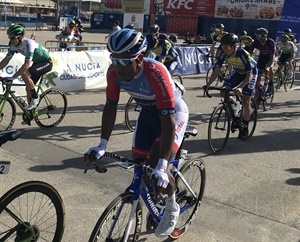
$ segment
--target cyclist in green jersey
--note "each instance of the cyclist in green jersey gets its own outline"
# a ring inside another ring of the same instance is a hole
[[[10,61],[15,53],[19,53],[25,56],[25,60],[24,63],[18,71],[12,76],[7,78],[7,81],[12,81],[21,75],[23,81],[25,82],[26,88],[27,97],[29,105],[25,108],[28,110],[31,110],[35,108],[39,102],[39,98],[35,89],[33,85],[38,82],[42,75],[52,70],[52,61],[46,49],[32,39],[25,38],[25,30],[23,26],[19,24],[13,24],[8,28],[7,33],[8,37],[10,41],[10,47],[7,54],[4,58],[0,63],[0,70],[7,66]]]

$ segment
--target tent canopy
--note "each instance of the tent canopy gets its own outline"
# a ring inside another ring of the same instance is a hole
[[[8,3],[13,4],[25,4],[25,1],[17,0],[0,0],[0,3],[4,4]]]

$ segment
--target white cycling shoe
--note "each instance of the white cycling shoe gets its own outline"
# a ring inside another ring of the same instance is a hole
[[[36,108],[39,102],[39,97],[36,99],[32,98],[30,103],[26,108],[26,110],[31,110]]]
[[[176,204],[177,206],[177,210],[172,212],[165,211],[162,219],[158,225],[155,231],[155,233],[156,237],[161,238],[167,237],[168,236],[172,233],[175,228],[180,212],[180,206],[177,202]]]

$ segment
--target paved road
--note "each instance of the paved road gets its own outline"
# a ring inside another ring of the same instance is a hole
[[[203,242],[223,241],[228,242],[260,241],[267,242],[300,242],[300,167],[299,163],[300,149],[299,139],[300,131],[300,81],[297,81],[294,89],[288,92],[280,91],[276,93],[275,102],[272,109],[266,112],[259,110],[259,119],[255,135],[250,140],[243,142],[237,139],[237,134],[232,134],[226,147],[219,155],[213,155],[208,147],[207,136],[208,120],[213,108],[220,100],[216,93],[212,99],[202,97],[201,87],[205,81],[202,75],[185,77],[184,81],[187,91],[185,96],[190,108],[190,121],[199,131],[198,137],[188,139],[185,146],[190,152],[191,158],[202,157],[206,166],[207,180],[204,198],[197,217],[186,235],[178,241]],[[84,166],[81,155],[91,146],[98,144],[102,109],[105,100],[104,89],[89,91],[67,93],[68,103],[68,112],[64,120],[57,128],[50,130],[42,130],[33,123],[30,127],[21,125],[21,112],[17,117],[14,127],[23,131],[22,136],[17,141],[5,144],[0,150],[0,159],[12,161],[11,172],[1,178],[0,195],[18,183],[30,180],[43,180],[55,186],[61,195],[66,206],[66,226],[63,242],[86,241],[100,215],[110,201],[121,192],[131,179],[132,172],[119,169],[117,162],[108,162],[108,173],[99,174],[90,169],[87,174],[83,173]],[[110,140],[108,150],[127,156],[132,136],[124,124],[124,107],[129,95],[122,92],[115,129]],[[142,241],[160,241],[151,235],[146,235],[143,230]]]

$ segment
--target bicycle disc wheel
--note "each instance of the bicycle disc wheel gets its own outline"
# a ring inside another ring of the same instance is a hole
[[[204,193],[205,187],[206,176],[204,164],[201,159],[196,159],[188,161],[184,164],[180,170],[186,181],[194,193],[195,195],[194,197],[184,184],[179,176],[176,177],[176,183],[177,187],[176,200],[180,205],[182,212],[179,217],[175,230],[171,233],[170,238],[177,239],[183,235],[186,231],[188,227],[194,219],[200,205]]]
[[[249,133],[247,137],[248,138],[250,138],[253,134],[255,130],[257,122],[257,108],[255,102],[252,97],[251,102],[251,106],[252,110],[250,120],[248,126]]]
[[[2,97],[4,96],[0,96],[0,131],[8,130],[8,129],[12,128],[13,125],[15,121],[16,115],[16,108],[15,104],[11,98],[9,98],[6,100]]]
[[[39,181],[29,181],[16,186],[4,194],[0,199],[0,241],[57,241],[61,241],[64,232],[65,212],[62,200],[58,192],[49,184]],[[13,218],[11,214],[7,212],[9,211],[14,214],[17,218]],[[30,227],[29,231],[25,226]]]
[[[173,74],[172,76],[173,80],[178,82],[179,83],[183,85],[183,79],[181,75],[177,74]]]
[[[65,94],[61,91],[57,89],[51,88],[41,94],[39,103],[35,110],[35,116],[38,112],[38,116],[34,118],[38,126],[42,128],[51,128],[55,127],[63,120],[66,113],[67,107],[67,99]]]
[[[96,224],[89,239],[89,242],[94,242],[98,241],[102,242],[113,241],[123,241],[124,232],[129,219],[132,206],[134,199],[134,195],[131,191],[127,193],[124,193],[115,198],[109,205],[102,214]],[[137,242],[139,238],[139,233],[141,232],[142,218],[142,208],[139,200],[136,212],[135,210],[135,215],[129,235],[128,241],[133,242]]]
[[[211,67],[207,70],[206,77],[206,84],[208,84],[210,77],[213,72],[213,67]],[[212,86],[217,86],[219,82],[219,75],[213,82],[211,85]]]
[[[223,104],[219,104],[214,110],[212,114],[209,122],[208,131],[208,138],[210,149],[215,153],[217,153],[222,150],[225,146],[229,137],[230,129],[230,116],[227,110],[225,109]]]
[[[135,129],[136,121],[138,118],[139,114],[141,110],[141,108],[135,101],[132,97],[130,97],[126,105],[125,110],[125,123],[127,127],[130,131],[134,131]]]

